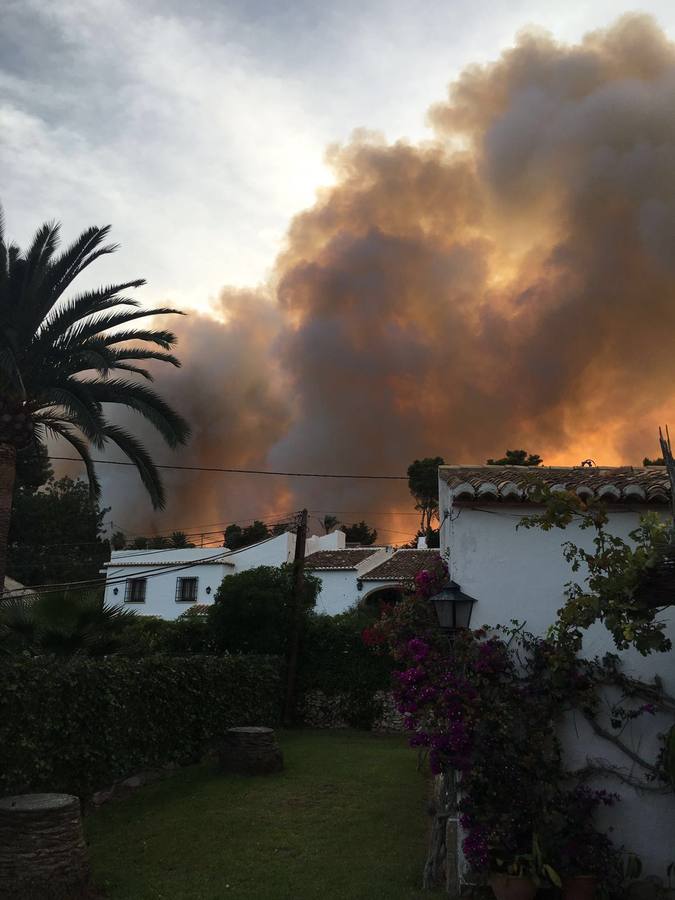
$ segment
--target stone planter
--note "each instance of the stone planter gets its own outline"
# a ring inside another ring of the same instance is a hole
[[[529,878],[500,874],[490,876],[489,883],[497,900],[533,900],[537,892],[537,885]]]
[[[275,734],[271,728],[259,727],[236,727],[228,730],[218,749],[220,771],[226,773],[251,775],[276,773],[283,770],[283,756],[277,744]]]
[[[77,900],[91,896],[90,872],[81,821],[80,802],[77,797],[65,794],[27,794],[0,799],[0,896],[17,900]]]
[[[581,875],[563,879],[563,900],[594,900],[597,883],[597,878],[594,876],[587,876]]]

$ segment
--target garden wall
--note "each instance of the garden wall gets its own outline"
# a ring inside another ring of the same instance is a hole
[[[76,659],[65,661],[34,657],[0,664],[0,794],[42,790],[71,792],[84,797],[120,778],[150,768],[197,761],[208,744],[233,725],[276,725],[280,720],[282,689],[281,661],[274,657],[239,656],[196,658],[156,657],[134,660],[117,657],[104,660]]]
[[[397,711],[391,692],[383,690],[361,692],[357,691],[327,694],[320,690],[310,690],[301,696],[298,705],[298,710],[301,721],[306,727],[331,729],[352,727],[368,729],[379,732],[404,732],[403,718]]]

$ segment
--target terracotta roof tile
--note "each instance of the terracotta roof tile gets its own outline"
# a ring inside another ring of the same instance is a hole
[[[305,565],[308,570],[346,570],[355,569],[359,564],[382,548],[378,547],[362,547],[360,548],[316,551],[306,557]]]
[[[393,581],[401,583],[407,583],[412,582],[415,576],[423,569],[432,564],[441,558],[439,551],[430,549],[403,549],[397,551],[387,560],[364,574],[360,580],[365,581]]]
[[[468,500],[530,502],[530,492],[538,485],[543,484],[553,489],[576,491],[579,495],[603,499],[608,502],[652,504],[666,504],[670,502],[670,485],[666,467],[543,467],[487,466],[441,466],[438,474],[452,489],[455,500]]]

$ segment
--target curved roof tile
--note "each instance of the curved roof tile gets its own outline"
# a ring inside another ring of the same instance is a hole
[[[609,502],[636,502],[662,505],[670,502],[670,484],[666,468],[662,466],[645,467],[541,467],[485,466],[441,466],[438,474],[450,487],[456,500],[488,500],[530,502],[530,493],[539,485],[544,485],[555,491],[562,490],[574,491],[582,497],[602,498]]]

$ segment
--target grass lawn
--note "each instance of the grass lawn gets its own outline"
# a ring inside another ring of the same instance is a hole
[[[107,805],[84,820],[96,881],[111,900],[252,900],[381,898],[407,900],[431,896],[418,890],[425,854],[428,824],[426,776],[416,771],[416,757],[400,736],[377,736],[363,732],[300,731],[280,734],[286,767],[283,774],[261,777],[220,776],[212,766],[193,766],[162,782],[144,787],[127,800]]]

